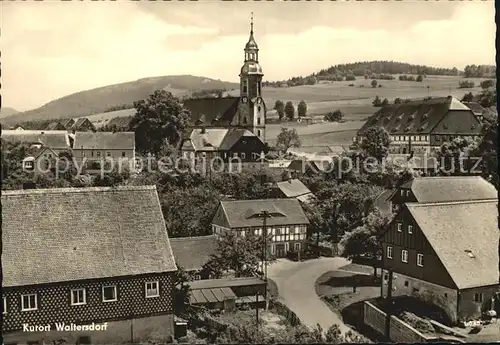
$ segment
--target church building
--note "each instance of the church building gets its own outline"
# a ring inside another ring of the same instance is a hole
[[[259,49],[254,37],[252,17],[249,39],[244,50],[244,62],[240,72],[240,93],[239,97],[189,99],[184,102],[183,106],[191,112],[191,129],[181,146],[181,150],[185,158],[206,157],[220,157],[224,162],[238,156],[243,162],[257,162],[266,150],[265,138],[266,106],[262,97],[262,84],[263,72],[259,62]]]

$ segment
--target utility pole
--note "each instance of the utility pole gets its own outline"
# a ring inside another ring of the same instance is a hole
[[[263,247],[262,251],[263,267],[263,273],[265,284],[265,290],[264,294],[266,306],[266,310],[268,306],[268,295],[267,291],[268,287],[267,270],[267,242],[268,232],[266,228],[267,224],[267,218],[271,218],[272,216],[270,212],[265,210],[262,211],[255,216],[262,219],[263,221],[262,235],[263,237]]]
[[[386,303],[387,301],[386,310],[386,336],[389,342],[390,338],[390,333],[391,319],[393,306],[392,305],[392,291],[393,275],[393,271],[389,269],[388,272],[388,281],[387,298]]]
[[[256,312],[256,325],[258,328],[259,324],[259,313],[258,302],[259,302],[258,298],[259,294],[258,296],[258,290],[256,293],[256,302],[255,306]]]

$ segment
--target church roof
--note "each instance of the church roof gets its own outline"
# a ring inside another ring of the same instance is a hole
[[[207,98],[191,99],[184,101],[183,107],[191,112],[191,121],[192,125],[198,125],[203,124],[207,126],[213,125],[224,126],[229,126],[237,112],[240,99],[239,97],[228,97],[224,98]]]
[[[262,68],[258,62],[252,61],[246,61],[242,67],[240,73],[241,75],[245,75],[254,74],[263,75],[263,71]]]
[[[390,104],[383,107],[370,117],[357,133],[359,135],[363,135],[368,128],[375,126],[380,126],[386,129],[392,135],[429,134],[439,122],[443,119],[445,115],[452,111],[472,111],[454,97],[447,97],[418,100],[397,104]]]

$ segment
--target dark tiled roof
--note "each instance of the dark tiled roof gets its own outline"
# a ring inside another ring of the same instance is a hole
[[[115,117],[109,120],[105,125],[109,127],[112,126],[116,126],[117,128],[128,129],[129,127],[129,125],[132,119],[132,116],[128,116],[126,117]]]
[[[498,192],[494,186],[481,177],[475,176],[448,176],[446,177],[422,177],[416,178],[402,185],[402,188],[410,188],[419,203],[453,202],[458,201],[489,200],[498,197]]]
[[[223,288],[215,287],[217,288],[205,289],[191,289],[190,297],[190,304],[201,304],[219,302],[223,302],[226,300],[231,299],[235,300],[237,297],[231,289],[227,287],[221,287]]]
[[[84,122],[91,121],[86,118],[78,118],[77,120],[76,118],[75,124],[74,122],[73,129],[79,130],[78,129],[84,124],[86,123]]]
[[[483,201],[431,204],[415,204],[411,203],[405,204],[453,280],[459,289],[463,289],[498,284],[498,250],[499,246],[498,223],[498,200]]]
[[[73,148],[76,149],[118,149],[116,150],[122,149],[131,150],[135,148],[135,132],[118,132],[114,133],[110,132],[76,132]]]
[[[394,104],[390,104],[381,108],[373,115],[368,120],[360,129],[357,134],[362,136],[368,128],[375,126],[380,126],[386,129],[391,135],[428,134],[444,117],[450,111],[470,111],[470,109],[453,97],[447,97],[443,98],[434,98],[426,100],[413,101],[406,103]]]
[[[290,179],[290,180],[278,182],[277,186],[283,193],[286,197],[291,198],[298,197],[303,195],[310,194],[311,192],[300,180],[296,179]]]
[[[474,114],[481,115],[487,110],[478,103],[474,102],[469,102],[465,103],[464,101],[464,105],[465,105],[470,109],[472,110]]]
[[[70,118],[71,119],[61,120],[60,122],[66,129],[70,129],[75,122],[74,120]]]
[[[248,130],[244,129],[230,129],[224,138],[221,144],[220,149],[223,150],[231,150],[231,149],[241,138],[246,137],[256,137],[258,138],[255,134]]]
[[[1,138],[6,141],[13,143],[17,143],[21,142],[33,144],[38,143],[42,144],[53,149],[69,149],[68,133],[64,130],[58,131],[45,131],[25,130],[21,131],[11,130],[3,130],[1,134]]]
[[[58,122],[50,122],[45,129],[48,130],[61,130],[66,128],[61,124]]]
[[[237,111],[240,99],[239,97],[230,97],[226,98],[213,98],[191,99],[184,101],[183,107],[191,112],[191,123],[194,125],[201,123],[208,126],[211,125],[229,125],[232,121]]]
[[[279,225],[310,224],[299,202],[297,199],[260,199],[258,200],[248,200],[226,201],[221,201],[222,207],[225,213],[231,228],[248,227],[255,227],[262,226],[263,222],[261,218],[256,218],[252,216],[264,210],[277,215],[267,219],[266,224],[270,226]]]
[[[190,136],[190,141],[194,150],[199,151],[218,151],[223,141],[229,130],[230,129],[214,128],[203,129],[193,129]]]
[[[133,186],[110,188],[75,188],[8,191],[2,193],[2,231],[3,251],[2,255],[3,275],[3,285],[8,286],[15,286],[153,273],[167,272],[177,270],[170,245],[161,208],[155,186]]]
[[[176,238],[171,238],[170,241],[172,249],[177,265],[188,271],[193,270],[200,270],[205,263],[209,261],[211,255],[216,253],[218,246],[217,238],[213,235],[207,236],[190,237]]]

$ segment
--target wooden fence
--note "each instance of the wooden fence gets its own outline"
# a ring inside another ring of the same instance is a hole
[[[300,320],[294,312],[290,310],[287,306],[280,302],[276,300],[270,300],[270,304],[269,305],[271,310],[273,310],[278,314],[284,317],[285,317],[292,327],[302,324]]]

